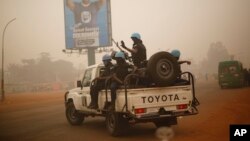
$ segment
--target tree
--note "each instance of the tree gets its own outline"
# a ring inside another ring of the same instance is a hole
[[[201,71],[205,73],[216,73],[218,69],[218,65],[220,61],[225,61],[229,59],[230,57],[230,56],[227,49],[222,43],[223,42],[214,42],[216,43],[211,43],[210,47],[207,53],[207,59],[205,59],[202,61],[200,67],[201,65]]]
[[[51,54],[44,52],[46,53],[41,53],[39,57],[36,59],[23,59],[21,65],[15,64],[11,64],[8,66],[9,80],[10,83],[45,83],[59,81],[72,81],[75,79],[76,75],[76,71],[72,63],[67,61],[63,60],[52,61],[50,55]]]
[[[64,81],[68,81],[74,79],[76,76],[76,71],[73,66],[73,63],[63,60],[57,60],[59,61],[55,61],[54,60],[53,65],[54,63],[53,68],[54,66],[53,70],[55,71],[53,71],[55,75],[57,81],[59,80]]]

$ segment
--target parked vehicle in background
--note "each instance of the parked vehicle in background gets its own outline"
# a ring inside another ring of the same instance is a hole
[[[224,61],[219,63],[218,72],[219,84],[221,88],[230,87],[243,87],[245,85],[245,81],[243,69],[242,63],[238,61],[234,60],[232,61]]]

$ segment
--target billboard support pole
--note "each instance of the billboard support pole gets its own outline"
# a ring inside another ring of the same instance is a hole
[[[94,65],[95,63],[95,50],[96,48],[91,47],[89,48],[88,49],[88,66]]]

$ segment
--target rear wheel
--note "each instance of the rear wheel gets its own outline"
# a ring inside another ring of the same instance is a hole
[[[71,125],[80,125],[84,120],[84,115],[80,113],[76,110],[74,105],[73,102],[69,102],[68,104],[67,102],[66,109],[66,117],[68,121]]]
[[[118,113],[114,112],[111,112],[107,114],[106,121],[106,125],[107,129],[110,134],[110,135],[115,136],[119,136],[125,134],[127,130],[129,127],[129,125],[128,120],[123,117],[123,114]]]
[[[181,71],[180,70],[180,66],[179,66],[177,61],[170,53],[166,52],[158,52],[150,57],[150,58],[147,65],[147,71],[151,78],[156,84],[161,85],[165,85],[163,86],[174,84]]]

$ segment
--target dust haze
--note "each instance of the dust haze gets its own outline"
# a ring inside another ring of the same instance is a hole
[[[187,116],[178,118],[178,125],[172,126],[175,134],[174,141],[199,141],[203,140],[224,141],[229,140],[229,124],[250,124],[250,108],[250,80],[247,87],[226,89],[218,85],[218,62],[229,60],[239,60],[245,69],[250,69],[250,0],[111,0],[112,37],[117,41],[123,40],[130,49],[133,43],[130,37],[132,33],[137,32],[141,34],[143,42],[146,47],[148,60],[151,55],[161,51],[170,51],[176,49],[181,51],[181,60],[191,61],[191,65],[181,65],[182,71],[190,71],[195,77],[195,92],[200,104],[198,108],[200,113],[191,117]],[[84,71],[88,65],[87,54],[66,54],[62,51],[65,47],[64,7],[63,0],[0,0],[0,36],[3,37],[4,28],[11,19],[16,18],[16,20],[10,23],[6,29],[4,41],[4,52],[5,100],[0,103],[0,140],[12,141],[21,140],[30,141],[63,140],[102,140],[111,141],[120,140],[136,141],[140,140],[149,141],[160,140],[155,137],[156,126],[151,123],[133,125],[128,135],[114,138],[110,136],[106,130],[105,119],[100,117],[93,118],[92,115],[85,119],[84,124],[79,126],[71,126],[67,121],[65,115],[65,92],[76,87],[76,81],[81,79]],[[109,49],[118,50],[114,45],[96,50],[96,63],[101,63],[101,58]],[[2,60],[2,49],[0,49],[0,64]],[[0,38],[2,48],[3,38]],[[2,70],[0,65],[0,75]]]
[[[181,59],[193,61],[191,66],[184,66],[184,68],[197,74],[204,74],[208,73],[212,74],[217,73],[217,65],[219,61],[232,59],[233,58],[242,62],[245,68],[250,68],[250,56],[248,55],[250,51],[250,15],[250,1],[246,0],[207,0],[205,1],[191,0],[172,1],[168,0],[125,0],[111,0],[112,24],[112,30],[113,38],[118,41],[124,40],[127,45],[132,47],[132,42],[130,38],[131,33],[138,32],[142,35],[142,39],[147,49],[148,58],[154,53],[160,51],[170,51],[178,48],[181,52]],[[62,60],[72,63],[74,70],[74,81],[79,75],[80,71],[87,67],[87,56],[76,54],[68,55],[61,52],[65,48],[64,25],[64,16],[63,1],[59,0],[21,0],[1,0],[0,3],[1,14],[0,19],[0,32],[3,32],[5,26],[8,21],[13,18],[17,18],[17,20],[10,24],[7,29],[5,34],[5,69],[8,73],[13,65],[21,67],[26,65],[24,60],[35,60],[39,57],[41,53],[48,53],[52,62]],[[96,54],[96,62],[101,63],[100,57],[105,53],[99,50]],[[108,48],[118,49],[114,46]],[[221,55],[220,51],[224,52]]]
[[[155,0],[157,1],[145,0],[128,0],[126,1],[118,0],[111,1],[112,30],[113,38],[118,41],[124,40],[127,45],[132,47],[132,42],[130,38],[131,33],[135,32],[139,32],[147,49],[148,58],[154,53],[160,51],[170,51],[178,48],[181,52],[181,59],[192,61],[192,65],[182,67],[197,74],[204,74],[208,73],[213,74],[217,72],[217,62],[224,60],[228,60],[233,58],[242,62],[245,68],[250,68],[250,39],[249,41],[250,34],[250,2],[247,0],[224,0],[218,1],[214,0],[200,1],[195,0],[185,1]],[[52,1],[46,0],[25,0],[21,1],[15,0],[1,0],[0,5],[1,9],[0,24],[0,31],[2,32],[7,22],[14,17],[18,19],[10,24],[6,31],[5,40],[5,70],[9,72],[10,67],[14,65],[19,66],[25,65],[22,60],[36,60],[41,53],[49,53],[51,61],[65,60],[71,62],[76,71],[73,78],[76,79],[80,76],[79,70],[84,70],[87,66],[87,55],[72,54],[68,55],[61,52],[65,47],[63,1],[57,0]],[[101,56],[105,54],[101,49],[96,52],[96,63],[101,63]],[[216,48],[216,43],[218,48],[211,52],[211,48]],[[107,47],[117,50],[115,46],[111,47]],[[219,53],[222,48],[223,56]]]

